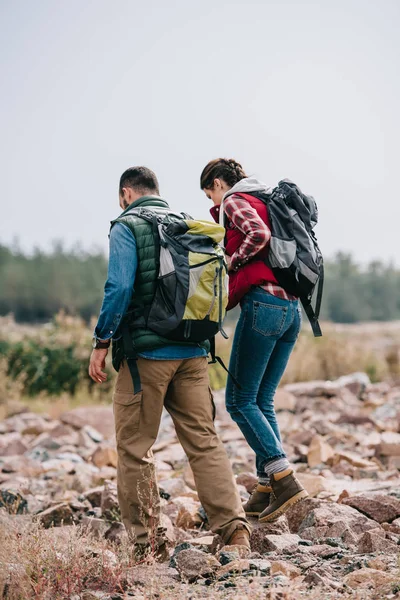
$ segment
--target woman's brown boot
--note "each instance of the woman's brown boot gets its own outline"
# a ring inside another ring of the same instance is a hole
[[[254,489],[249,499],[243,506],[247,516],[259,516],[268,506],[270,502],[270,495],[273,489],[269,486],[266,486],[258,483]]]
[[[259,522],[270,522],[275,520],[287,511],[290,507],[308,496],[307,492],[295,477],[291,468],[281,472],[272,474],[270,479],[272,490],[270,505],[259,515]]]

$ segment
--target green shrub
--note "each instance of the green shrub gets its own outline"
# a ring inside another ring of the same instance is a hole
[[[43,391],[53,395],[58,395],[64,392],[74,394],[87,366],[87,362],[76,357],[73,345],[62,347],[53,347],[40,345],[34,340],[26,340],[8,347],[5,352],[8,360],[8,375],[14,379],[22,375],[24,380],[24,389],[28,395],[33,396]]]

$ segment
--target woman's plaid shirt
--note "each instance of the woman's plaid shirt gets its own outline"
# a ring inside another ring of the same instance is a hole
[[[233,194],[223,201],[223,207],[224,211],[232,225],[242,232],[245,236],[242,244],[231,257],[230,262],[231,269],[237,270],[248,262],[254,257],[269,243],[271,236],[271,232],[269,228],[256,211],[245,199],[237,195]],[[287,300],[293,300],[296,298],[289,294],[280,286],[271,282],[267,282],[261,287],[274,296]]]

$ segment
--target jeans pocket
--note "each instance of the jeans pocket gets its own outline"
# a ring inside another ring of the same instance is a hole
[[[287,312],[287,307],[283,306],[280,306],[258,302],[254,302],[253,309],[253,330],[265,336],[277,336],[281,334],[286,320]]]
[[[139,429],[143,392],[135,394],[128,392],[115,391],[113,400],[114,404],[114,411],[116,434],[117,440],[122,440],[131,437],[133,433]]]

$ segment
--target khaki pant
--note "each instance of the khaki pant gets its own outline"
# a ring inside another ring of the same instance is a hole
[[[208,379],[207,358],[197,358],[182,360],[150,360],[139,358],[138,366],[142,384],[142,392],[134,395],[132,381],[128,366],[124,360],[119,371],[114,395],[114,405],[118,458],[118,494],[123,522],[129,533],[134,534],[137,543],[148,543],[150,533],[159,527],[160,505],[153,456],[151,449],[158,435],[163,405],[171,416],[179,439],[189,459],[200,500],[207,514],[212,531],[221,535],[226,542],[239,525],[248,526],[234,479],[230,463],[222,443],[216,433],[213,421],[213,404]]]

